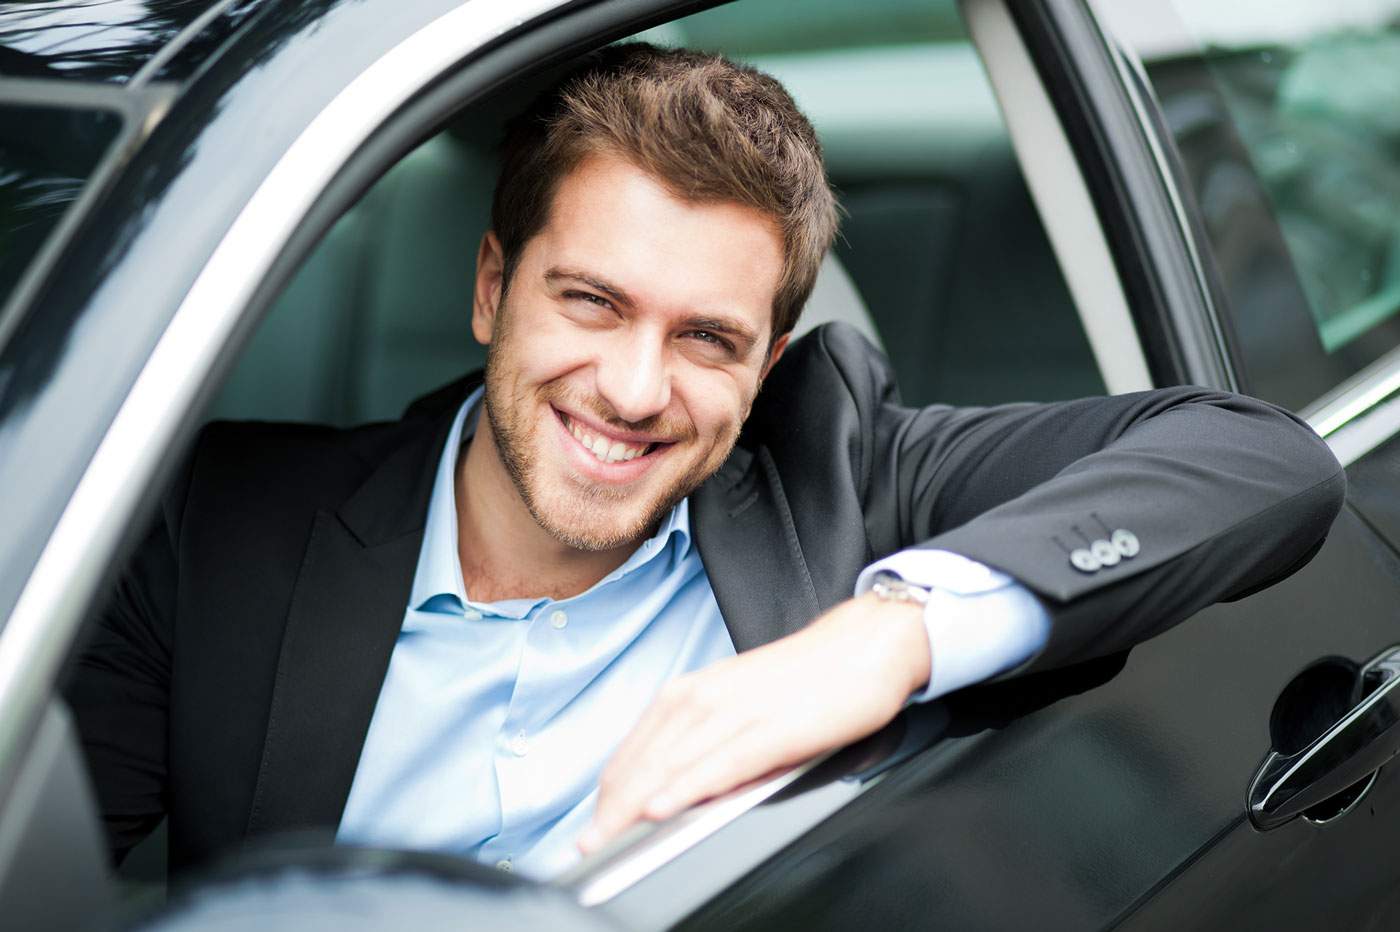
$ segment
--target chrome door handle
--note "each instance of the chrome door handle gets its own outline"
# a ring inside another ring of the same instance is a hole
[[[1364,699],[1304,749],[1288,756],[1274,751],[1263,762],[1249,789],[1246,803],[1251,821],[1262,830],[1277,827],[1307,809],[1361,781],[1400,753],[1400,674],[1400,645],[1388,649],[1361,669],[1363,682],[1380,682]]]

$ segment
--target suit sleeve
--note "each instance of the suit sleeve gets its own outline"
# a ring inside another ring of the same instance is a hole
[[[1247,594],[1291,574],[1315,554],[1342,505],[1345,476],[1325,443],[1299,418],[1269,403],[1231,393],[1188,387],[1059,403],[913,410],[899,407],[886,371],[858,375],[846,364],[854,334],[836,332],[827,345],[858,397],[873,398],[867,492],[873,512],[884,509],[898,529],[896,547],[914,545],[957,552],[1008,574],[1036,595],[1051,616],[1050,637],[1039,652],[1006,675],[1024,673],[1122,650],[1162,631],[1209,604]],[[1122,529],[1139,544],[1136,554],[1089,571],[1075,566],[1070,556]],[[851,380],[872,378],[881,387],[873,392]]]
[[[89,621],[88,639],[69,668],[63,695],[73,711],[104,820],[113,861],[120,863],[132,847],[148,835],[165,814],[168,737],[168,707],[173,646],[172,635],[179,581],[175,558],[182,509],[188,485],[188,472],[183,472],[165,499],[152,527],[138,545],[100,608]]]

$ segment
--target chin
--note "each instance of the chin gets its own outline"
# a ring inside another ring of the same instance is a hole
[[[538,525],[556,539],[574,549],[589,551],[604,551],[639,542],[650,536],[673,507],[680,502],[691,489],[686,489],[672,496],[659,496],[646,503],[636,503],[634,494],[621,498],[588,493],[605,492],[609,490],[593,490],[542,496],[533,493],[528,484],[520,489],[527,508]]]

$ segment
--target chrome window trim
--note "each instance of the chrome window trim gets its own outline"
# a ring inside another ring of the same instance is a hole
[[[1397,347],[1337,386],[1333,390],[1302,409],[1299,413],[1318,434],[1325,439],[1343,466],[1349,465],[1400,431],[1400,402],[1392,398],[1400,389],[1400,347]]]
[[[783,774],[755,785],[739,788],[727,794],[697,805],[660,824],[644,823],[622,837],[619,842],[587,859],[556,879],[559,884],[571,890],[581,906],[592,907],[608,902],[650,874],[810,772],[830,758],[836,752],[827,752]]]
[[[1004,0],[959,0],[971,40],[977,48],[1000,105],[1012,145],[1069,290],[1108,391],[1114,395],[1154,387],[1141,344],[1115,264],[1086,183],[1063,128]]]
[[[430,81],[491,41],[563,5],[569,0],[474,0],[437,18],[394,46],[345,86],[296,138],[260,184],[216,247],[180,304],[114,418],[54,528],[0,635],[0,786],[11,777],[31,727],[41,709],[104,570],[212,364],[227,341],[254,292],[324,187],[379,125]]]
[[[1400,389],[1400,347],[1397,347],[1341,383],[1330,392],[1305,407],[1300,413],[1320,436],[1327,437]]]
[[[1400,398],[1393,397],[1365,410],[1364,414],[1340,425],[1324,439],[1343,468],[1350,465],[1388,440],[1400,430]]]
[[[1237,391],[1239,386],[1227,340],[1220,323],[1219,313],[1171,162],[1162,146],[1148,111],[1149,105],[1161,112],[1142,61],[1132,49],[1111,33],[1092,0],[1085,0],[1085,8],[1113,58],[1141,133],[1149,148],[1161,183],[1166,194],[1190,263],[1193,281],[1207,311],[1207,321],[1214,350],[1230,383],[1226,388]],[[1153,96],[1150,102],[1143,99],[1143,92]]]

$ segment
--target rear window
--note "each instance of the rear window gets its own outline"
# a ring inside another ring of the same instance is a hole
[[[1295,409],[1305,406],[1400,344],[1400,0],[1279,0],[1233,3],[1178,0],[1168,5],[1117,1],[1104,5],[1115,33],[1134,47],[1143,62],[1184,162],[1227,294],[1229,311],[1252,390]]]

